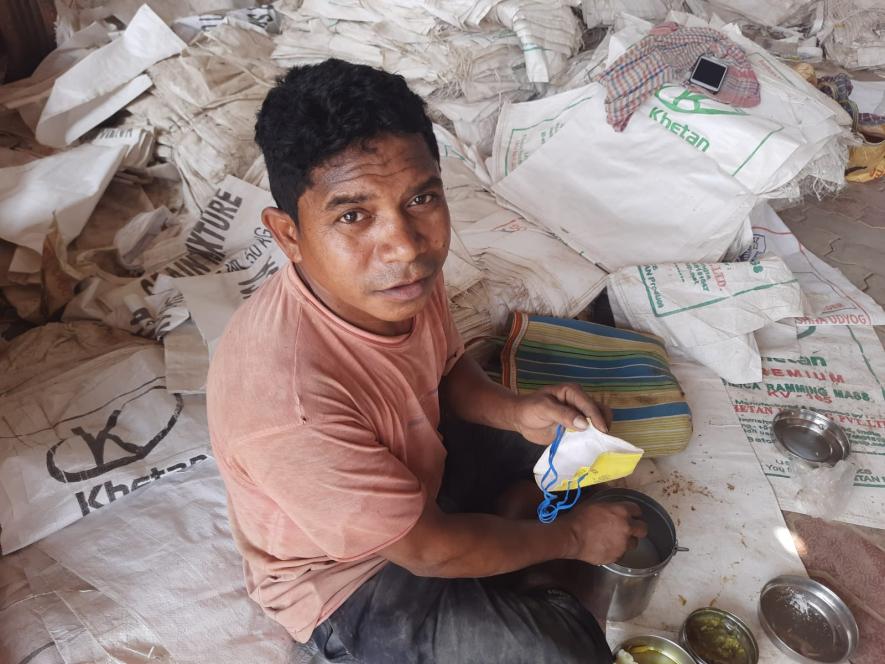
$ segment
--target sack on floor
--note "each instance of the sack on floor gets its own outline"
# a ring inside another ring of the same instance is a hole
[[[14,339],[6,356],[32,357],[32,378],[2,393],[0,404],[0,555],[15,551],[125,497],[166,474],[187,469],[210,455],[204,397],[173,394],[165,388],[163,346],[133,337],[130,343],[96,356],[77,359],[83,345],[95,336],[84,337],[83,327],[93,328],[91,323],[57,326],[50,337],[43,326]]]
[[[805,310],[798,281],[782,259],[773,256],[750,262],[722,263],[681,263],[633,266],[609,275],[609,295],[616,324],[621,327],[659,335],[671,348],[676,347],[699,363],[706,365],[727,381],[740,384],[760,381],[762,377],[760,351],[753,333],[782,319],[802,316]]]

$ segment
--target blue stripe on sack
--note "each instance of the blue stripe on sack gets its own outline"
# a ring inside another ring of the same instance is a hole
[[[646,355],[637,355],[608,359],[575,356],[554,352],[545,352],[541,350],[531,350],[522,346],[517,352],[517,363],[563,366],[583,367],[589,369],[616,369],[640,366],[646,367],[648,371],[656,371],[662,373],[670,374],[668,365],[658,358]]]
[[[630,369],[618,368],[611,371],[597,370],[590,370],[583,368],[575,368],[568,370],[564,368],[548,366],[546,372],[543,366],[537,369],[530,369],[519,362],[517,366],[519,382],[535,380],[542,382],[559,382],[565,379],[569,382],[588,383],[621,383],[625,382],[634,383],[647,383],[676,385],[676,381],[669,375],[651,373],[640,368]]]
[[[648,343],[652,343],[664,349],[664,344],[659,340],[653,337],[628,330],[620,329],[594,323],[569,319],[563,319],[552,317],[532,316],[528,319],[530,323],[545,323],[557,327],[574,329],[585,333],[594,334],[599,336]],[[568,345],[563,340],[562,345]]]
[[[686,402],[674,402],[673,403],[661,404],[652,406],[633,408],[613,408],[613,421],[632,421],[672,416],[686,415],[690,416],[690,410]]]

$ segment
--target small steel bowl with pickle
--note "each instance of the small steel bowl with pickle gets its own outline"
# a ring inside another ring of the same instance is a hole
[[[622,643],[616,651],[615,664],[758,664],[759,653],[757,643],[752,633],[742,620],[728,612],[711,606],[694,610],[686,619],[682,626],[679,644],[663,637],[651,635],[636,636]]]
[[[757,664],[759,656],[758,645],[752,633],[743,621],[733,614],[715,607],[706,607],[695,610],[688,616],[683,624],[680,635],[680,642],[693,657],[698,664]]]

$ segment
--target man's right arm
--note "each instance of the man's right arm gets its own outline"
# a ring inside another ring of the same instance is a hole
[[[582,503],[552,523],[546,524],[526,519],[519,520],[478,513],[450,514],[442,512],[433,500],[428,500],[423,513],[409,532],[395,543],[381,550],[380,555],[418,576],[430,576],[444,578],[484,577],[511,572],[539,563],[559,559],[576,559],[595,564],[604,564],[617,560],[631,543],[631,538],[645,537],[645,524],[638,520],[641,513],[637,505],[630,503]]]

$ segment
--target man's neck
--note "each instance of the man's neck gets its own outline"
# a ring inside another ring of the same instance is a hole
[[[331,314],[356,327],[370,333],[382,336],[399,336],[410,332],[414,323],[414,318],[403,321],[385,321],[357,312],[351,313],[346,310],[352,308],[336,305],[333,298],[324,292],[298,264],[293,263],[296,272],[304,285],[318,301],[328,309]]]

